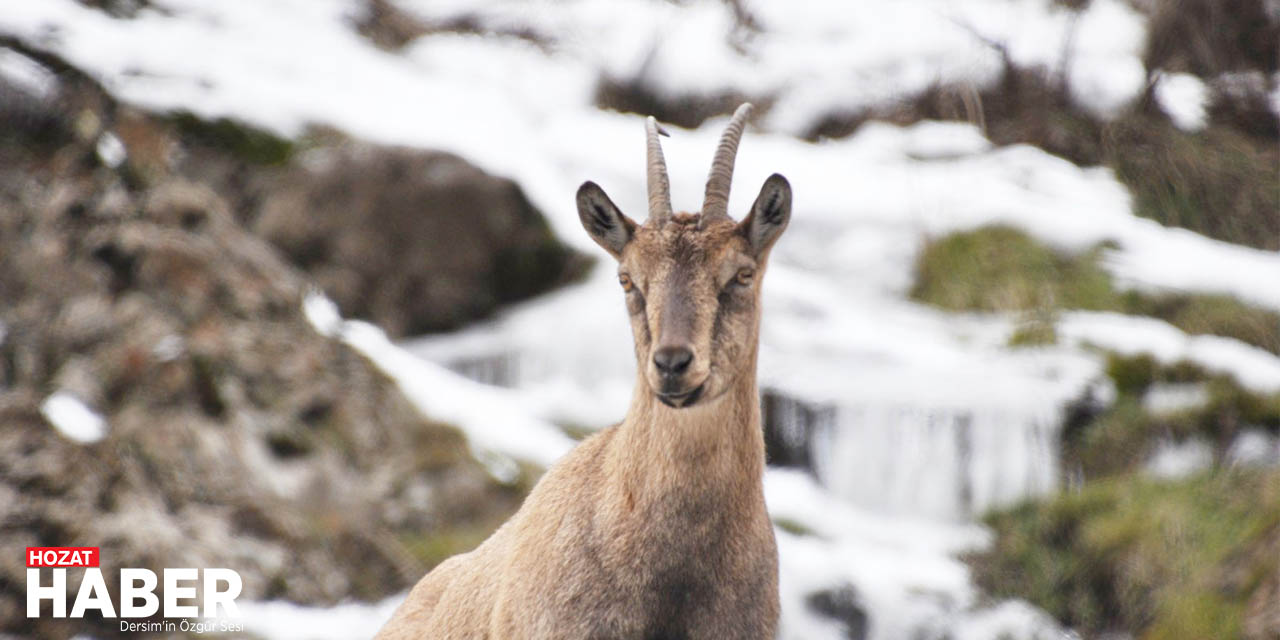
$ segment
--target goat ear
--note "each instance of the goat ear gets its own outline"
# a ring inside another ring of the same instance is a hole
[[[595,242],[616,258],[620,258],[624,247],[632,239],[636,227],[635,223],[624,215],[597,184],[588,180],[580,186],[576,198],[579,217],[585,229]]]
[[[775,173],[766,180],[748,216],[738,226],[739,232],[745,237],[752,252],[758,257],[768,251],[788,224],[791,208],[791,187],[785,177]]]

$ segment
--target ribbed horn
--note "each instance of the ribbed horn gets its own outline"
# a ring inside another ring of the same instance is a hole
[[[706,187],[703,208],[703,218],[728,217],[728,207],[731,183],[738,146],[752,108],[751,103],[743,103],[735,112],[721,137],[712,164]]]
[[[649,116],[646,121],[647,153],[647,182],[649,209],[649,220],[659,223],[669,217],[672,211],[669,180],[666,164],[658,135],[669,135],[660,128],[654,117]]]

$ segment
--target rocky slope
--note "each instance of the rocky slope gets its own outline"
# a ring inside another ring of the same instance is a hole
[[[150,115],[117,104],[95,83],[52,57],[7,39],[2,50],[58,77],[57,84],[39,91],[7,81],[0,89],[0,389],[0,556],[17,559],[26,545],[98,545],[109,585],[120,567],[229,567],[241,572],[245,598],[320,603],[383,597],[408,587],[435,561],[475,542],[515,507],[523,488],[498,484],[473,458],[459,431],[421,416],[389,380],[349,346],[314,331],[303,316],[301,301],[318,280],[351,312],[382,321],[398,332],[438,328],[478,315],[554,282],[570,258],[513,183],[483,174],[454,156],[359,146],[328,154],[333,163],[294,161],[293,144],[232,124]],[[107,638],[120,632],[112,620],[26,620],[24,568],[12,562],[0,565],[0,632],[60,638],[83,632]],[[76,434],[60,423],[53,396],[102,417],[105,434]],[[330,252],[315,249],[331,238],[342,238]],[[511,271],[534,276],[505,280]],[[69,599],[80,583],[71,575]]]

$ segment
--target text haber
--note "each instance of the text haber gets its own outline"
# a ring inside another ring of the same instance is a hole
[[[27,618],[39,617],[41,601],[50,600],[55,618],[68,618],[66,605],[67,567],[84,567],[85,571],[69,616],[73,618],[82,618],[87,610],[97,610],[102,617],[117,618],[116,609],[101,571],[96,547],[28,547],[27,552]],[[220,606],[226,615],[239,616],[235,600],[242,590],[242,579],[235,570],[223,568],[166,568],[162,570],[163,594],[163,617],[216,617]],[[144,618],[153,616],[161,610],[161,598],[154,593],[160,581],[152,570],[140,568],[122,568],[119,572],[119,618]],[[51,583],[46,587],[41,580],[42,568],[51,568]],[[187,603],[197,599],[198,591],[203,601],[203,607]]]

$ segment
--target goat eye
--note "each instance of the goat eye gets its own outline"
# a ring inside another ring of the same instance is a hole
[[[748,267],[737,270],[734,280],[737,284],[744,285],[750,285],[755,274],[754,269]]]
[[[628,275],[624,274],[619,274],[619,282],[625,292],[629,292],[633,290],[634,286],[631,279]]]

